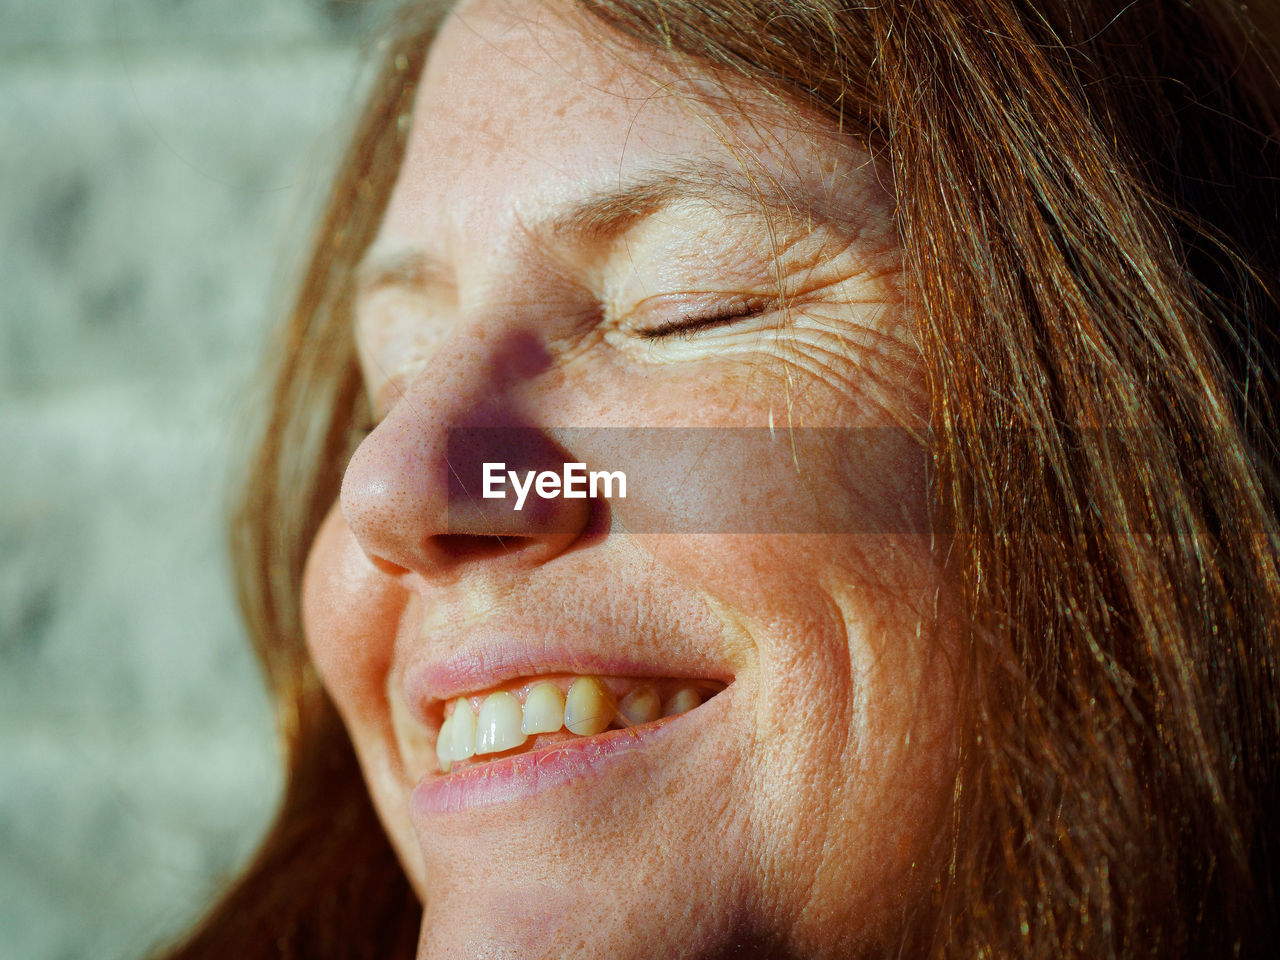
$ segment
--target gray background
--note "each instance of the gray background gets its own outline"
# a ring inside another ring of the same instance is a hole
[[[251,851],[276,802],[279,778],[272,720],[232,602],[222,531],[226,480],[241,402],[273,316],[285,298],[318,200],[367,73],[368,54],[390,4],[295,0],[0,0],[0,958],[136,957],[182,929]]]

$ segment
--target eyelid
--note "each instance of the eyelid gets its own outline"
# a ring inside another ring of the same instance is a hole
[[[659,339],[671,336],[690,336],[703,329],[729,324],[761,314],[773,309],[778,305],[778,298],[737,293],[732,295],[718,294],[703,294],[692,298],[687,295],[664,295],[647,298],[631,311],[621,329],[642,339]],[[644,322],[646,314],[664,315],[655,322]],[[664,308],[664,303],[676,303],[676,309]]]

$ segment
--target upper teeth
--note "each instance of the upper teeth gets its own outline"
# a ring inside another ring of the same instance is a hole
[[[616,712],[616,701],[597,679],[583,676],[572,683],[566,696],[563,718],[564,725],[574,734],[588,736],[602,732],[612,723]]]
[[[538,684],[529,691],[523,703],[521,729],[526,734],[550,733],[558,731],[564,723],[565,707],[565,696],[555,684],[547,682]]]
[[[458,698],[451,713],[440,728],[436,743],[436,755],[440,770],[448,773],[452,764],[472,757],[511,750],[524,744],[531,735],[557,732],[564,728],[577,735],[588,736],[602,732],[615,722],[629,726],[688,711],[702,703],[702,695],[693,686],[680,686],[663,702],[652,686],[644,684],[628,692],[619,704],[605,683],[594,677],[577,677],[564,694],[555,682],[540,681],[528,689],[522,702],[513,692],[501,691],[489,694],[480,703],[478,717],[468,698]]]
[[[476,728],[475,754],[480,755],[504,751],[519,746],[528,738],[521,728],[522,707],[518,699],[509,692],[496,692],[488,696],[482,704]]]
[[[661,716],[661,704],[658,695],[651,686],[645,685],[629,692],[622,700],[619,705],[619,713],[627,722],[629,726],[656,720]]]

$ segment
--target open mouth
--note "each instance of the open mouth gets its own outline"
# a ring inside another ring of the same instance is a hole
[[[440,774],[449,773],[496,759],[531,752],[562,741],[595,736],[612,729],[623,729],[652,723],[693,710],[725,689],[725,684],[707,680],[580,676],[565,675],[517,680],[501,688],[460,697],[447,704],[436,742],[436,760]]]

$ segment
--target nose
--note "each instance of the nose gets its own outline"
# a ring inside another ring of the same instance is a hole
[[[518,511],[513,496],[484,497],[485,464],[503,464],[503,471],[559,471],[568,457],[537,424],[529,390],[519,411],[511,399],[517,386],[534,380],[551,362],[536,337],[515,334],[506,337],[447,344],[432,367],[407,388],[382,423],[365,439],[351,459],[343,479],[339,505],[345,521],[368,558],[386,573],[402,576],[412,574],[439,581],[455,579],[480,566],[536,566],[564,552],[588,528],[592,505],[584,499],[540,498],[532,488]]]

